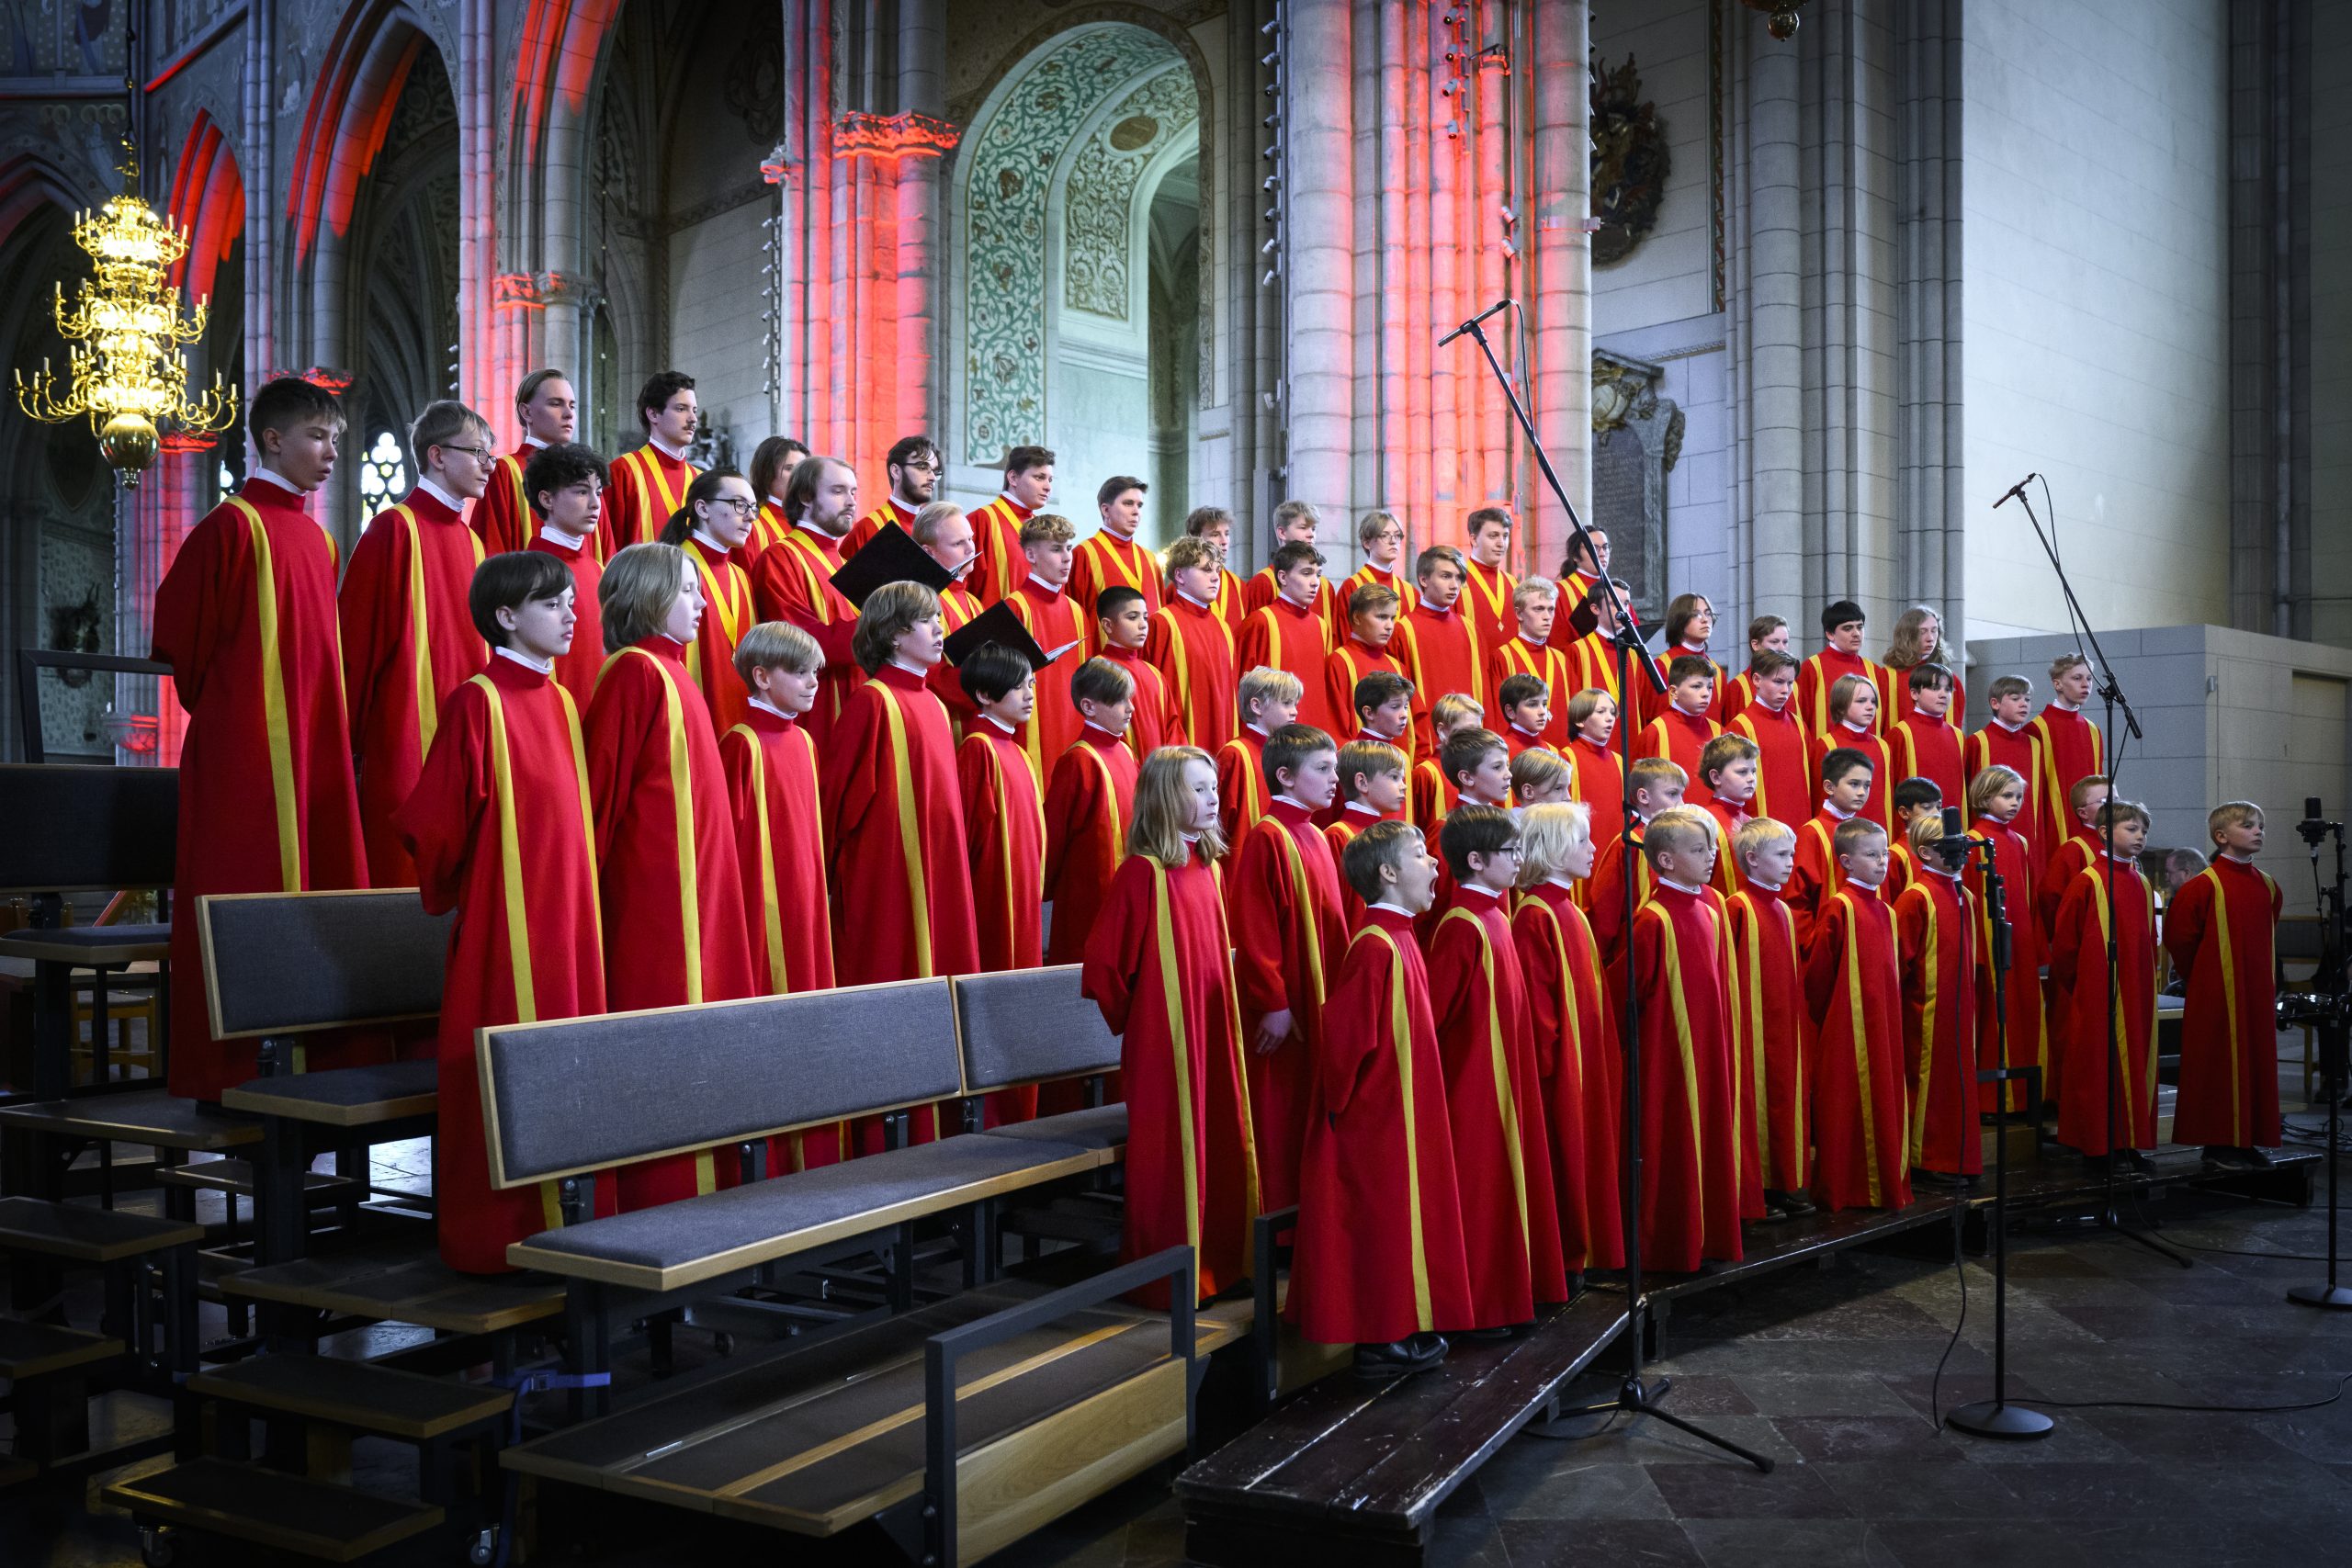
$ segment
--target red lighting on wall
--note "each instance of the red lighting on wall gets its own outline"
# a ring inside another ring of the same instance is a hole
[[[961,131],[950,122],[914,113],[884,116],[855,112],[844,114],[837,123],[834,150],[842,156],[871,154],[894,162],[909,156],[941,156],[956,147]]]

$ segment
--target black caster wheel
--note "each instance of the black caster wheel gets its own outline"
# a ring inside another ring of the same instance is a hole
[[[177,1560],[178,1545],[175,1534],[163,1526],[141,1528],[140,1552],[141,1562],[149,1568],[170,1568]]]
[[[487,1568],[497,1558],[498,1530],[493,1527],[481,1529],[472,1538],[467,1549],[467,1560],[472,1568]]]

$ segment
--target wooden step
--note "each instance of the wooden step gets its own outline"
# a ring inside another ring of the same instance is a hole
[[[251,1161],[235,1157],[225,1157],[158,1169],[155,1179],[161,1184],[194,1190],[219,1191],[250,1199],[254,1190],[253,1167]],[[304,1191],[314,1198],[327,1193],[343,1193],[361,1186],[355,1179],[311,1170],[304,1175]]]
[[[143,1524],[165,1525],[249,1542],[329,1562],[348,1562],[439,1526],[446,1517],[441,1507],[217,1458],[201,1458],[153,1474],[108,1485],[102,1495],[107,1502],[128,1510]]]
[[[260,1143],[263,1124],[252,1117],[205,1108],[197,1101],[160,1090],[88,1095],[63,1100],[30,1102],[0,1108],[0,1127],[9,1131],[99,1138],[136,1145],[209,1152]]]
[[[124,1351],[120,1340],[62,1325],[29,1322],[16,1317],[0,1317],[0,1378],[20,1381],[119,1358]]]
[[[0,1199],[0,1251],[30,1252],[85,1264],[107,1264],[203,1239],[201,1225],[153,1218],[129,1213],[19,1196]]]
[[[344,1359],[290,1353],[261,1355],[194,1375],[186,1385],[191,1393],[414,1442],[428,1440],[503,1416],[514,1402],[512,1391],[459,1382]]]
[[[222,1278],[221,1290],[234,1296],[310,1308],[335,1315],[413,1324],[451,1333],[485,1335],[562,1313],[564,1284],[541,1274],[479,1276],[460,1273],[441,1263],[433,1240],[427,1236],[243,1270]]]

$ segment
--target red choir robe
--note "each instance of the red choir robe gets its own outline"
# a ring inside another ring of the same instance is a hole
[[[1042,936],[1046,831],[1042,795],[1029,768],[1016,731],[994,719],[978,717],[957,748],[956,763],[968,847],[976,920],[978,969],[989,972],[1040,967],[1044,962]],[[1041,1085],[1022,1085],[989,1094],[983,1111],[989,1125],[1029,1120],[1037,1113]]]
[[[795,526],[779,543],[762,551],[753,563],[751,578],[754,613],[758,620],[785,620],[814,637],[825,659],[815,704],[801,719],[820,756],[831,754],[832,734],[853,694],[865,679],[852,651],[858,610],[830,581],[842,564],[837,538],[806,524]]]
[[[1663,1272],[1690,1273],[1707,1261],[1740,1259],[1740,1183],[1727,921],[1721,898],[1707,888],[1690,892],[1661,882],[1636,915],[1628,947],[1640,1014],[1638,1048],[1642,1083],[1641,1250],[1645,1268]]]
[[[1511,674],[1531,674],[1543,681],[1550,694],[1550,720],[1541,736],[1544,743],[1564,752],[1571,738],[1566,715],[1567,704],[1578,690],[1572,660],[1565,650],[1547,644],[1533,643],[1515,630],[1508,638],[1495,645],[1487,663],[1487,728],[1501,732],[1509,727],[1498,707],[1501,682]]]
[[[1712,658],[1706,648],[1676,643],[1668,645],[1659,656],[1662,662],[1670,667],[1677,659],[1683,657],[1705,658],[1713,673],[1713,691],[1703,715],[1722,728],[1728,727],[1730,716],[1730,683],[1724,667]]]
[[[1515,761],[1520,755],[1530,750],[1557,750],[1541,733],[1526,730],[1514,724],[1506,727],[1502,733],[1510,761]]]
[[[759,994],[780,995],[831,987],[835,983],[830,924],[818,914],[828,907],[818,758],[806,728],[769,708],[752,705],[744,721],[721,735],[719,748],[729,786],[745,897],[745,914]]]
[[[1353,595],[1360,587],[1377,584],[1399,594],[1392,636],[1386,650],[1395,658],[1400,670],[1408,671],[1412,665],[1410,609],[1418,603],[1418,591],[1405,576],[1367,562],[1337,587],[1335,593],[1335,644],[1344,646],[1351,637]]]
[[[2186,987],[2174,1141],[2238,1148],[2278,1145],[2281,1134],[2276,1057],[2276,930],[2283,904],[2276,881],[2250,863],[2222,855],[2171,899],[2163,924],[2164,942]]]
[[[1880,707],[1879,730],[1887,723],[1887,710],[1892,705],[1883,670],[1867,659],[1826,647],[1801,662],[1792,705],[1808,735],[1818,737],[1838,726],[1829,707],[1830,692],[1838,680],[1850,674],[1870,681],[1878,694]]]
[[[1745,736],[1759,748],[1758,787],[1749,807],[1751,813],[1794,825],[1804,820],[1815,807],[1819,795],[1817,775],[1810,775],[1807,739],[1794,715],[1792,701],[1777,711],[1751,699],[1726,725],[1726,730]]]
[[[1725,682],[1719,682],[1717,690],[1721,707],[1720,719],[1728,729],[1739,716],[1756,701],[1754,678],[1748,671],[1743,671]]]
[[[1488,698],[1485,677],[1485,650],[1479,646],[1460,604],[1441,612],[1423,600],[1417,602],[1408,618],[1412,630],[1412,664],[1408,672],[1415,689],[1414,707],[1416,743],[1423,754],[1433,755],[1437,746],[1430,713],[1439,697],[1457,693],[1470,696],[1484,710]]]
[[[1043,807],[1045,818],[1044,890],[1053,910],[1046,953],[1047,964],[1081,963],[1089,936],[1119,862],[1125,857],[1138,770],[1137,759],[1120,738],[1090,724],[1054,764]]]
[[[773,497],[762,501],[744,547],[746,555],[754,562],[767,548],[781,542],[794,526],[786,517],[779,503]]]
[[[1482,656],[1487,656],[1516,637],[1518,626],[1512,601],[1519,579],[1505,569],[1486,566],[1464,554],[1465,581],[1456,607],[1465,613]]]
[[[213,1040],[202,976],[195,900],[206,895],[349,888],[368,886],[344,697],[332,539],[303,510],[300,494],[257,476],[206,515],[183,540],[155,595],[152,657],[170,665],[177,699],[189,716],[180,759],[174,894],[183,917],[173,923],[170,958],[180,983],[174,988],[168,1083],[173,1095],[210,1100],[257,1075],[255,1043]],[[384,1042],[320,1038],[299,1053],[308,1066],[345,1066],[383,1058]]]
[[[1578,734],[1562,751],[1572,767],[1572,798],[1589,806],[1591,836],[1600,843],[1622,830],[1623,820],[1623,759],[1614,749],[1600,745]]]
[[[1213,752],[1233,738],[1237,730],[1236,696],[1239,676],[1237,637],[1231,624],[1212,605],[1203,605],[1176,592],[1162,613],[1153,618],[1144,655],[1162,674],[1183,741]]]
[[[2050,1043],[2040,980],[2045,945],[2041,921],[2035,911],[2036,880],[2027,842],[2014,829],[1988,818],[1978,818],[1969,832],[1994,844],[1995,868],[2003,879],[2004,909],[2011,930],[2011,966],[2003,984],[2007,1024],[2005,1059],[2000,1031],[2002,1015],[1995,991],[1990,906],[1982,857],[1972,857],[1966,873],[1975,930],[1975,961],[1979,993],[1977,1054],[1979,1068],[2039,1066],[2047,1084],[2051,1067]],[[1996,1085],[1982,1084],[1979,1089],[1980,1111],[1997,1110]],[[2024,1109],[2022,1086],[2010,1090],[2009,1109]]]
[[[413,860],[426,912],[458,911],[447,945],[437,1043],[440,1117],[433,1160],[440,1256],[449,1267],[477,1274],[505,1271],[507,1246],[561,1224],[553,1182],[499,1190],[491,1188],[475,1034],[480,1028],[595,1014],[606,1010],[594,829],[581,720],[565,688],[514,658],[493,655],[485,670],[450,694],[431,754],[395,821]]]
[[[1566,1300],[1567,1290],[1543,1084],[1527,1012],[1527,987],[1519,964],[1509,913],[1498,897],[1480,889],[1457,888],[1429,939],[1427,957],[1433,1021],[1445,1067],[1448,1109],[1457,1167],[1474,1315],[1458,1328],[1487,1328],[1530,1321],[1537,1303]]]
[[[1706,716],[1688,714],[1669,704],[1644,728],[1634,748],[1634,758],[1662,757],[1682,768],[1688,782],[1686,796],[1695,804],[1703,801],[1707,793],[1699,773],[1699,758],[1706,744],[1721,733],[1721,727]]]
[[[1299,1169],[1323,1025],[1323,1008],[1345,950],[1347,933],[1339,872],[1328,843],[1306,807],[1278,797],[1241,840],[1228,884],[1229,917],[1236,947],[1234,962],[1263,1204],[1270,1211],[1297,1202]],[[1271,1053],[1257,1049],[1257,1028],[1267,1014],[1286,1009],[1294,1014],[1295,1034]]]
[[[571,649],[557,660],[554,679],[571,694],[577,708],[583,712],[591,700],[605,658],[600,633],[600,588],[603,567],[593,547],[593,536],[573,544],[564,542],[570,536],[542,527],[526,547],[530,551],[551,555],[563,561],[571,573],[578,620]]]
[[[2070,794],[2074,784],[2084,777],[2105,773],[2103,737],[2098,728],[2082,710],[2066,710],[2052,702],[2029,726],[2039,744],[2042,772],[2030,795],[2040,807],[2039,828],[2046,854],[2075,829]]]
[[[1883,662],[1873,666],[1883,682],[1879,688],[1882,705],[1882,730],[1891,736],[1894,721],[1894,714],[1887,711],[1891,705],[1896,712],[1907,715],[1910,710],[1908,680],[1913,665],[1897,665]],[[1958,672],[1947,668],[1947,673],[1951,674],[1953,697],[1947,713],[1964,718],[1967,705],[1964,682]],[[1928,661],[1941,663],[1940,659]]]
[[[1035,774],[1042,789],[1047,784],[1054,762],[1079,739],[1084,725],[1069,690],[1070,678],[1081,660],[1079,656],[1088,633],[1079,607],[1064,591],[1030,577],[1006,599],[1041,649],[1050,655],[1074,644],[1081,645],[1038,674],[1034,715],[1024,728],[1023,742]]]
[[[1815,1032],[1804,989],[1804,973],[1792,910],[1779,888],[1767,888],[1742,876],[1740,889],[1726,899],[1736,1039],[1739,1042],[1743,1190],[1751,1160],[1761,1189],[1790,1193],[1803,1193],[1810,1184],[1812,1073],[1816,1054]]]
[[[1382,820],[1408,820],[1406,813],[1383,814],[1360,802],[1351,802],[1340,807],[1337,814],[1322,822],[1322,830],[1336,869],[1340,866],[1345,849],[1366,827]],[[1345,878],[1343,870],[1339,872],[1339,886],[1342,909],[1342,931],[1352,931],[1361,924],[1366,907]]]
[[[1893,832],[1893,795],[1897,778],[1894,777],[1886,743],[1875,730],[1860,729],[1841,720],[1832,722],[1826,734],[1817,734],[1809,741],[1807,755],[1808,773],[1817,786],[1822,779],[1822,765],[1831,749],[1850,749],[1860,752],[1871,761],[1872,773],[1869,795],[1858,815]]]
[[[1246,591],[1241,580],[1232,571],[1221,566],[1219,570],[1219,585],[1208,606],[1237,634],[1247,614],[1244,604]],[[1169,600],[1172,604],[1178,595],[1171,593]]]
[[[1281,596],[1272,566],[1262,568],[1242,585],[1239,614],[1234,624],[1238,633],[1257,612],[1274,604]],[[1335,585],[1328,578],[1319,580],[1312,610],[1322,628],[1327,652],[1345,633],[1344,624],[1338,618]]]
[[[1547,882],[1518,894],[1511,920],[1517,953],[1528,987],[1529,1014],[1541,1078],[1566,1269],[1571,1273],[1623,1266],[1623,1223],[1617,1167],[1616,1038],[1607,1026],[1601,972],[1585,918],[1570,900],[1568,886]]]
[[[1636,820],[1628,831],[1612,832],[1597,822],[1592,830],[1599,848],[1592,874],[1585,886],[1585,904],[1604,968],[1621,976],[1628,929],[1624,896],[1625,879],[1629,869],[1634,881],[1634,904],[1635,911],[1653,896],[1654,877],[1643,847],[1647,820]]]
[[[1309,1342],[1381,1344],[1469,1323],[1473,1314],[1462,1214],[1445,1094],[1445,1069],[1435,1032],[1426,965],[1412,935],[1412,917],[1393,906],[1371,909],[1347,947],[1325,1011],[1329,1026],[1319,1032],[1311,1067],[1312,1094],[1300,1164],[1297,1229],[1286,1314]]]
[[[682,547],[699,576],[706,603],[695,640],[687,646],[686,663],[690,680],[701,690],[709,707],[714,727],[721,733],[744,721],[750,710],[750,693],[732,664],[736,645],[753,624],[753,597],[741,551],[718,551],[692,534]]]
[[[1321,680],[1326,694],[1327,710],[1340,728],[1329,731],[1341,745],[1363,728],[1354,703],[1355,685],[1370,673],[1385,671],[1411,681],[1411,674],[1396,652],[1394,637],[1387,647],[1375,648],[1351,635],[1328,657]],[[1408,764],[1414,754],[1414,737],[1409,727],[1405,736],[1393,742],[1406,751]]]
[[[356,544],[338,603],[345,703],[352,740],[369,883],[379,888],[413,886],[417,874],[391,818],[414,787],[437,728],[439,708],[458,684],[482,670],[489,652],[471,618],[468,599],[474,570],[483,558],[483,547],[456,510],[420,488],[402,502],[378,512]],[[593,606],[582,618],[594,623]]]
[[[1353,729],[1353,705],[1334,706],[1329,675],[1329,649],[1325,628],[1316,611],[1278,596],[1273,602],[1250,613],[1238,637],[1238,661],[1242,672],[1261,667],[1282,669],[1299,678],[1303,690],[1296,722],[1314,726],[1335,737]]]
[[[907,508],[894,494],[885,496],[882,502],[859,518],[843,536],[841,548],[842,557],[845,560],[858,553],[880,530],[886,523],[896,522],[901,529],[911,535],[919,510]]]
[[[1106,647],[1099,655],[1124,669],[1133,682],[1133,702],[1129,727],[1125,733],[1125,741],[1138,761],[1163,746],[1186,743],[1172,693],[1159,671],[1136,649]]]
[[[967,513],[975,531],[977,556],[967,585],[985,608],[1010,596],[1028,580],[1028,562],[1020,544],[1021,528],[1035,512],[1013,502],[1008,494],[1002,494]]]
[[[524,491],[523,474],[533,455],[546,445],[527,435],[514,452],[497,458],[483,495],[470,509],[468,522],[481,542],[485,556],[524,550],[537,531],[538,523]]]
[[[1962,766],[1961,732],[1947,719],[1929,716],[1914,709],[1888,731],[1887,742],[1895,781],[1922,776],[1938,784],[1944,804],[1966,809],[1965,773]]]
[[[1847,884],[1834,848],[1836,829],[1847,818],[1824,802],[1810,818],[1795,826],[1797,843],[1792,874],[1783,891],[1795,924],[1799,951],[1809,953],[1815,927],[1826,899]]]
[[[1227,844],[1236,846],[1266,811],[1272,791],[1264,771],[1263,753],[1268,734],[1253,726],[1244,725],[1236,738],[1217,750],[1215,759],[1218,784],[1220,824]]]
[[[757,996],[731,804],[709,716],[686,675],[682,645],[657,634],[610,657],[584,720],[588,790],[596,813],[596,856],[607,967],[605,1006],[617,1012]],[[631,1211],[710,1190],[720,1182],[708,1151],[623,1168],[618,1175],[619,1206]]]
[[[2107,1155],[2114,1146],[2146,1150],[2156,1145],[2155,941],[2154,892],[2135,866],[2114,863],[2115,1033],[2109,1034],[2109,998],[2106,948],[2110,908],[2104,863],[2094,863],[2074,875],[2051,931],[2050,970],[2065,993],[2057,1138],[2086,1156]],[[2109,1102],[2109,1073],[2117,1073],[2112,1123]]]
[[[943,658],[927,677],[927,685],[947,708],[953,730],[959,741],[978,716],[978,709],[963,688],[954,663]],[[978,602],[961,583],[951,583],[938,592],[944,635],[952,636],[982,612]]]
[[[1125,586],[1141,592],[1154,619],[1159,616],[1165,595],[1162,568],[1154,553],[1132,536],[1122,537],[1105,526],[1078,543],[1067,591],[1080,607],[1090,635],[1089,649],[1100,652],[1096,605],[1102,592],[1112,586]]]
[[[1819,1032],[1814,1077],[1815,1199],[1823,1208],[1899,1208],[1909,1203],[1907,1091],[1905,1072],[1900,960],[1893,914],[1875,889],[1849,883],[1825,894],[1808,951],[1805,972],[1807,1006]]]
[[[2037,881],[2043,868],[2049,847],[2041,837],[2042,813],[2038,803],[2043,767],[2040,739],[2030,723],[2013,730],[1995,720],[1981,730],[1966,735],[1963,745],[1963,778],[1970,783],[1986,767],[1996,764],[2009,767],[2019,773],[2025,784],[2024,801],[2009,826],[2025,842]]]
[[[1881,897],[1893,908],[1895,899],[1917,881],[1920,873],[1908,844],[1906,830],[1891,837],[1886,874],[1880,886]]]
[[[1459,786],[1445,777],[1437,758],[1427,755],[1412,766],[1408,779],[1408,795],[1406,819],[1422,829],[1433,845],[1440,824],[1460,801]]]
[[[1901,957],[1904,1041],[1910,1076],[1909,1162],[1913,1168],[1946,1174],[1975,1175],[1983,1171],[1981,1124],[1975,1075],[1977,981],[1974,960],[1974,909],[1961,879],[1927,865],[1895,901],[1894,908]]]
[[[1700,807],[1716,826],[1717,855],[1709,885],[1725,897],[1736,891],[1742,881],[1734,840],[1738,829],[1754,818],[1745,806],[1734,805],[1709,794]]]
[[[2086,827],[2070,816],[2065,835],[2049,840],[2048,853],[2035,881],[2035,910],[2041,920],[2045,938],[2054,931],[2060,906],[2077,874],[2097,862],[2099,842]]]
[[[1633,746],[1643,726],[1655,717],[1668,700],[1639,670],[1645,658],[1663,680],[1667,669],[1663,662],[1638,648],[1628,648],[1626,671],[1634,687],[1630,703],[1619,686],[1616,643],[1596,632],[1576,640],[1570,647],[1575,661],[1577,690],[1598,689],[1608,693],[1618,708],[1618,720],[1611,742],[1621,748]]]
[[[1080,989],[1099,1005],[1107,1027],[1122,1036],[1120,1077],[1129,1115],[1121,1258],[1129,1260],[1183,1244],[1195,1250],[1198,1294],[1206,1300],[1250,1276],[1253,1225],[1261,1210],[1225,902],[1216,870],[1194,847],[1186,862],[1171,869],[1141,853],[1122,861],[1087,945]],[[1164,1284],[1135,1293],[1140,1304],[1165,1310],[1170,1293]]]
[[[628,545],[656,541],[671,517],[684,505],[686,492],[702,470],[682,458],[670,456],[650,441],[610,463],[607,484],[603,497],[597,538],[600,558],[607,560]]]

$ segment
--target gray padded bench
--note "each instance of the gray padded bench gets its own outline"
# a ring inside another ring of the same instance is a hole
[[[963,976],[953,981],[967,1085],[973,1094],[1076,1077],[1096,1080],[1120,1067],[1122,1041],[1105,1026],[1099,1009],[1080,988],[1080,966],[1075,964]],[[987,1129],[990,1137],[1060,1142],[1104,1151],[1124,1151],[1128,1117],[1123,1104],[1102,1105]]]

